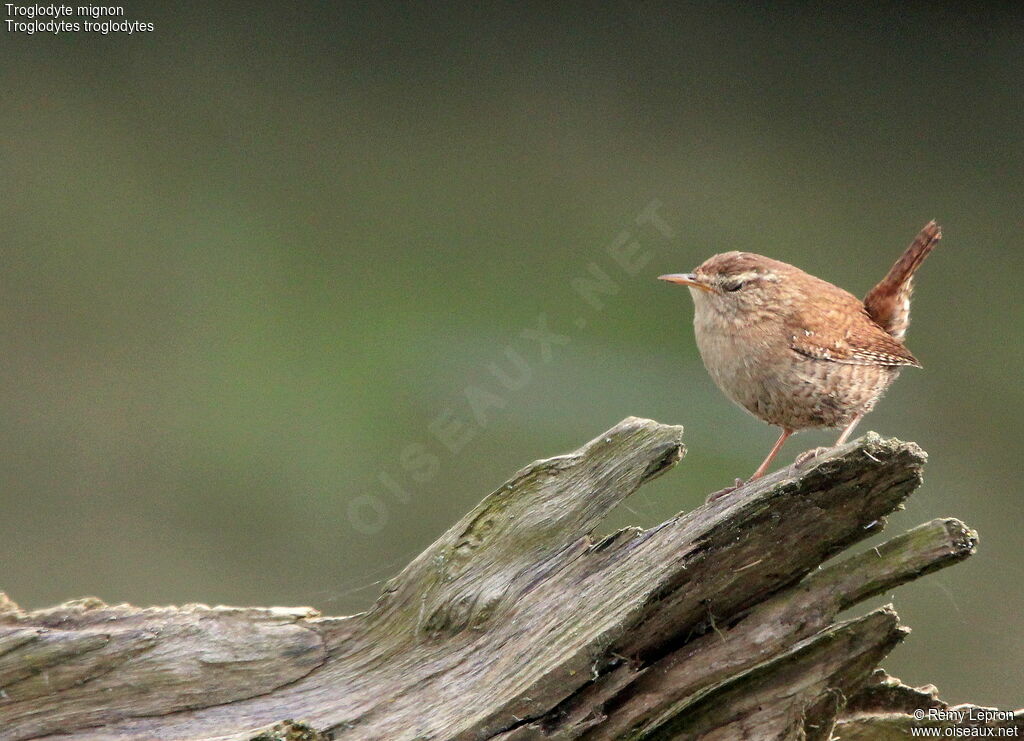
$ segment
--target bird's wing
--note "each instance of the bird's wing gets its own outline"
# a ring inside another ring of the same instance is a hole
[[[804,303],[804,308],[792,318],[791,348],[799,354],[815,359],[853,365],[909,366],[921,367],[919,362],[902,343],[879,326],[867,313],[860,301],[851,294],[824,292]]]

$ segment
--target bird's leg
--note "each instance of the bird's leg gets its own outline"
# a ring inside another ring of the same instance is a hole
[[[737,489],[744,484],[764,476],[770,465],[778,454],[785,442],[796,431],[789,429],[783,429],[780,436],[766,458],[750,478],[746,481],[737,478],[733,486],[727,487],[711,494],[706,501],[709,503],[729,494]]]
[[[833,447],[836,447],[845,443],[855,428],[863,417],[863,413],[855,415],[855,416],[843,431]]]
[[[857,414],[844,429],[832,448],[820,447],[801,453],[794,462],[794,467],[798,469],[805,465],[811,460],[828,451],[845,443],[857,425],[863,417],[863,414]]]
[[[784,428],[778,439],[766,458],[761,464],[748,481],[752,481],[765,475],[770,465],[780,451],[786,441],[795,431],[793,430]]]

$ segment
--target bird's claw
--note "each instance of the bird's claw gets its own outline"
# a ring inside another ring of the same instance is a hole
[[[738,478],[736,478],[733,485],[714,492],[707,497],[706,503],[710,503],[730,494],[745,484],[745,480]]]
[[[831,448],[825,447],[818,447],[801,453],[795,460],[794,463],[794,468],[799,469],[803,467],[818,457],[831,450]]]

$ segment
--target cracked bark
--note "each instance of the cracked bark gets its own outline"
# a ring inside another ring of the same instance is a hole
[[[841,610],[973,554],[977,535],[956,519],[935,520],[822,569],[820,564],[884,528],[886,517],[919,486],[925,455],[916,445],[867,434],[798,472],[786,469],[648,530],[629,528],[595,543],[589,535],[615,505],[683,457],[682,428],[631,417],[571,454],[535,462],[513,476],[387,583],[373,608],[359,615],[325,618],[312,609],[108,606],[93,598],[26,613],[0,594],[0,740],[111,741],[129,739],[346,739],[506,741],[703,738],[907,738],[916,708],[948,709],[930,689],[912,690],[877,671],[878,664],[906,633],[891,606],[838,622]],[[1021,713],[989,722],[1020,728]]]

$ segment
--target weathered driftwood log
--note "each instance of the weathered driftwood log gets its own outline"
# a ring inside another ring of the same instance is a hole
[[[312,609],[107,606],[93,598],[26,613],[0,595],[0,739],[122,740],[127,739],[427,739],[512,741],[701,738],[904,738],[916,709],[932,709],[936,726],[947,708],[930,690],[913,690],[875,670],[879,662],[906,634],[889,606],[849,620],[837,620],[841,610],[974,553],[976,535],[956,519],[936,520],[823,569],[822,562],[876,532],[919,484],[925,456],[916,445],[867,435],[796,472],[789,468],[648,530],[630,528],[594,543],[590,534],[610,509],[647,481],[673,467],[683,456],[682,429],[631,417],[572,454],[533,463],[495,491],[387,584],[372,610],[349,617],[322,617]],[[1024,727],[1021,713],[983,722]]]

